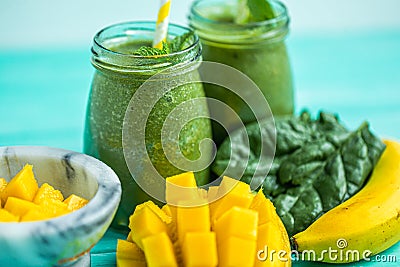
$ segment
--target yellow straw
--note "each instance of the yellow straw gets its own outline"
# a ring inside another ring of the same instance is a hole
[[[163,45],[162,43],[166,41],[167,33],[168,29],[169,17],[171,0],[161,0],[161,3],[160,8],[158,14],[158,18],[156,24],[155,36],[153,42],[153,47],[157,48],[162,49]]]

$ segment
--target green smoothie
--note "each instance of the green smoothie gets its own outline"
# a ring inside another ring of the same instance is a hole
[[[203,49],[203,60],[226,64],[239,70],[251,78],[257,85],[268,102],[273,115],[283,115],[292,114],[294,110],[294,99],[291,70],[290,64],[284,40],[287,34],[289,19],[286,12],[286,8],[279,2],[272,1],[271,6],[274,12],[274,18],[258,22],[238,23],[237,19],[241,14],[241,1],[235,0],[198,0],[193,3],[189,17],[190,23],[200,37]],[[233,108],[239,115],[244,123],[254,121],[254,117],[251,111],[245,103],[233,93],[221,87],[205,84],[206,95],[221,100]],[[214,140],[218,143],[223,140],[226,134],[219,125],[213,124]]]
[[[138,40],[135,40],[136,36],[130,36],[126,39],[109,41],[114,37],[110,36],[100,46],[95,43],[92,63],[96,68],[92,83],[87,112],[84,145],[85,153],[95,156],[113,168],[121,180],[123,190],[121,203],[114,221],[113,226],[125,228],[128,224],[128,219],[136,205],[151,199],[136,183],[132,177],[124,158],[122,142],[122,132],[124,117],[131,98],[139,87],[154,74],[164,69],[164,66],[169,64],[172,69],[169,76],[165,78],[165,83],[173,81],[177,83],[191,81],[199,81],[198,72],[184,65],[200,59],[200,48],[198,43],[191,46],[186,57],[156,57],[132,57],[132,52],[142,45],[148,45],[150,40],[138,33],[145,26],[153,29],[153,25],[134,23],[127,23],[128,28],[138,28],[136,32]],[[161,141],[161,130],[167,115],[179,105],[185,101],[205,96],[201,83],[189,83],[175,88],[164,95],[153,108],[147,120],[145,133],[146,150],[153,165],[163,177],[174,175],[183,172],[170,163],[165,155]],[[186,123],[179,134],[179,147],[182,154],[189,160],[194,160],[200,157],[199,142],[206,138],[211,138],[211,127],[209,119],[199,118]],[[184,113],[201,112],[208,115],[207,103],[200,104],[185,107]],[[200,185],[206,183],[208,178],[208,169],[195,173]],[[170,26],[170,32],[180,32],[183,28],[176,26]],[[138,156],[135,160],[139,162],[145,159]],[[163,87],[163,81],[158,81],[159,86]],[[174,68],[175,64],[180,64],[178,68]]]

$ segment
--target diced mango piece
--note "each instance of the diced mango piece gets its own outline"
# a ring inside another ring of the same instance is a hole
[[[208,200],[208,192],[207,190],[202,188],[198,188],[198,197],[203,200]]]
[[[70,211],[74,211],[79,209],[86,205],[88,202],[89,201],[85,199],[74,194],[71,194],[70,196],[63,201],[67,206],[67,207]]]
[[[0,178],[0,194],[3,192],[7,185],[8,184],[5,178]]]
[[[182,187],[197,188],[197,184],[193,172],[186,172],[177,175],[171,176],[166,178],[166,182],[167,181],[171,184],[182,186]]]
[[[38,190],[33,200],[34,203],[39,204],[44,200],[47,199],[52,199],[62,201],[64,200],[64,198],[62,194],[59,190],[55,190],[54,187],[53,187],[47,183],[45,183],[41,185],[41,186]]]
[[[185,267],[214,267],[218,265],[218,258],[217,251],[216,236],[214,232],[210,232],[198,233],[192,232],[186,234],[184,240],[182,247],[184,263]]]
[[[33,166],[28,164],[24,166],[24,168],[13,177],[8,183],[4,178],[0,178],[0,210],[3,203],[5,211],[2,213],[6,215],[6,211],[19,218],[19,221],[32,221],[48,219],[66,214],[83,206],[88,202],[86,200],[75,195],[71,195],[66,201],[66,203],[63,202],[64,198],[61,192],[55,189],[47,183],[45,183],[39,188],[33,172]],[[70,206],[71,210],[67,207]]]
[[[8,197],[4,207],[5,209],[13,214],[18,216],[22,216],[24,215],[30,210],[39,208],[39,205],[35,204],[32,202],[18,198],[14,197]]]
[[[135,243],[129,242],[125,240],[118,239],[117,244],[116,257],[117,267],[147,267],[144,253]]]
[[[7,180],[4,178],[0,178],[0,192],[2,192],[5,188],[7,185]]]
[[[20,218],[20,217],[9,212],[8,210],[4,209],[0,209],[0,222],[18,222]]]
[[[222,215],[215,223],[214,230],[217,234],[217,238],[218,244],[228,239],[232,236],[234,236],[248,240],[257,240],[258,213],[255,211],[238,207],[235,206]]]
[[[231,267],[253,267],[255,258],[254,256],[256,253],[256,240],[250,240],[244,239],[237,237],[233,236],[228,238],[228,239],[221,243],[218,242],[218,258],[219,266],[222,267],[228,266]]]
[[[171,216],[168,215],[153,202],[152,201],[148,201],[136,206],[135,211],[135,212],[139,212],[142,209],[146,207],[148,208],[156,214],[163,222],[167,224],[171,222]]]
[[[212,217],[213,212],[215,209],[217,205],[219,197],[218,196],[218,192],[219,186],[210,186],[208,190],[208,193],[207,198],[209,203],[210,209],[210,214]]]
[[[211,202],[217,199],[218,189],[219,191],[219,186],[210,186],[208,189],[208,193],[207,198],[208,196],[208,201]]]
[[[39,208],[40,209],[32,209],[30,210],[22,216],[20,220],[21,222],[32,221],[36,221],[49,219],[53,217],[53,215],[46,212]]]
[[[221,215],[234,206],[245,208],[249,207],[254,197],[251,193],[250,186],[243,182],[225,176],[222,180],[220,187],[218,191],[218,195],[222,197],[216,201],[211,212],[212,223],[214,223]]]
[[[259,190],[255,197],[254,198],[249,208],[258,212],[258,216],[259,218],[258,223],[259,225],[264,224],[274,219],[276,215],[276,213],[275,208],[271,201],[267,198],[265,196],[262,190]]]
[[[166,223],[162,221],[158,215],[152,211],[152,210],[149,206],[145,205],[138,209],[137,206],[134,213],[130,217],[130,222],[129,227],[131,230],[131,237],[134,242],[143,250],[142,240],[147,237],[160,233],[167,233],[167,227]]]
[[[222,179],[218,189],[218,194],[222,195],[225,194],[229,193],[231,191],[237,186],[241,184],[245,184],[241,186],[249,186],[239,180],[226,176],[225,175]]]
[[[196,181],[193,172],[188,172],[177,175],[166,178],[166,199],[167,203],[173,206],[177,206],[177,202],[182,200],[186,200],[195,199],[199,197]]]
[[[168,236],[165,232],[155,234],[142,239],[147,265],[150,267],[173,267],[178,266],[177,263],[172,243]]]
[[[178,240],[178,237],[176,225],[176,215],[177,209],[175,206],[171,206],[167,204],[165,204],[162,208],[161,210],[164,211],[165,214],[171,218],[171,222],[167,223],[168,233],[168,234],[170,237],[172,242],[174,242]]]
[[[4,203],[3,202],[2,198],[3,198],[2,196],[6,186],[7,186],[7,180],[6,182],[5,178],[0,178],[0,208],[2,207]]]
[[[67,204],[64,203],[60,201],[52,199],[43,199],[39,206],[43,212],[43,213],[48,214],[53,218],[53,217],[57,217],[69,213],[70,211],[68,208]]]
[[[6,202],[7,197],[16,197],[28,201],[32,201],[35,196],[38,189],[38,185],[36,180],[32,169],[32,165],[27,164],[13,179],[9,182],[4,190],[2,202]]]
[[[133,242],[131,243],[135,242],[132,240],[132,234],[131,230],[128,234],[127,239],[125,239],[129,242]]]
[[[167,204],[165,204],[161,209],[166,215],[172,218],[172,214],[170,206]]]
[[[210,221],[209,204],[202,204],[204,205],[189,207],[181,206],[177,208],[177,220],[178,240],[183,241],[186,233],[191,232],[210,232]]]

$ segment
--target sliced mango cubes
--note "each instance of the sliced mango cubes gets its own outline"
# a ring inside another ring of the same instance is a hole
[[[285,229],[272,204],[264,195],[261,190],[256,194],[251,191],[248,185],[235,179],[224,177],[219,186],[213,186],[206,190],[197,188],[193,173],[186,173],[167,178],[166,196],[167,204],[160,208],[151,201],[138,205],[130,218],[130,232],[126,240],[118,240],[117,249],[117,267],[134,266],[147,266],[152,267],[173,266],[196,267],[216,267],[291,266],[289,240]],[[270,258],[264,256],[269,251],[264,248],[273,249],[276,253],[280,252],[280,257]],[[177,187],[184,187],[191,189],[182,194],[178,194]]]
[[[39,187],[34,175],[32,165],[27,164],[15,177],[11,179],[9,183],[3,178],[0,178],[0,197],[1,201],[0,210],[0,222],[19,222],[45,220],[69,213],[82,207],[89,202],[85,199],[73,194],[64,200],[64,197],[60,191],[55,189],[47,183],[44,183]]]

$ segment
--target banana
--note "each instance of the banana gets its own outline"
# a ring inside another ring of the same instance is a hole
[[[335,263],[341,263],[367,259],[371,256],[381,252],[400,241],[400,143],[393,141],[385,140],[386,148],[374,169],[368,182],[358,193],[346,201],[324,214],[305,230],[295,235],[291,239],[292,246],[298,253],[297,258],[304,260],[321,261]]]

